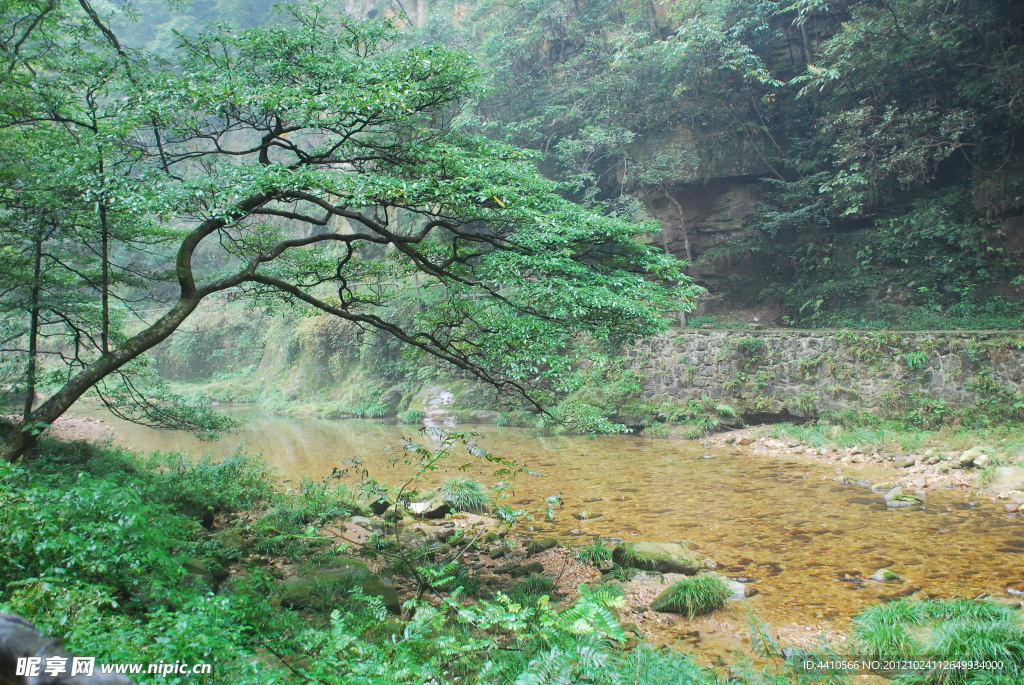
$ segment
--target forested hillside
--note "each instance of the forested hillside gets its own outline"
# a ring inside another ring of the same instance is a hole
[[[565,183],[567,195],[611,213],[652,216],[662,222],[661,244],[692,264],[689,272],[710,290],[697,323],[759,320],[780,325],[909,328],[1013,328],[1021,326],[1024,246],[1024,113],[1024,8],[1011,0],[988,2],[764,0],[597,0],[348,3],[348,11],[359,16],[390,17],[413,43],[438,43],[472,53],[487,87],[459,119],[464,127],[538,151],[545,173]],[[223,20],[246,26],[275,19],[271,3],[204,2],[178,13],[159,8],[132,29],[135,40],[158,50],[171,50],[175,30]]]
[[[880,325],[894,327],[1019,326],[1024,225],[1024,154],[1020,145],[1024,131],[1024,8],[1017,2],[742,0],[626,2],[486,2],[432,5],[426,36],[476,53],[492,88],[466,120],[491,134],[541,151],[548,173],[569,183],[575,198],[621,212],[645,211],[663,221],[665,246],[693,263],[693,270],[711,290],[710,312],[761,312],[761,319],[793,325]]]

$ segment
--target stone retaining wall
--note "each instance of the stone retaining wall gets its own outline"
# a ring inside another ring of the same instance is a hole
[[[672,331],[636,348],[631,355],[633,367],[642,373],[648,398],[681,401],[706,398],[731,405],[750,421],[809,417],[832,411],[866,411],[877,414],[914,411],[939,415],[983,405],[1024,402],[1024,332],[993,331],[869,332],[862,331],[726,330],[687,329]]]

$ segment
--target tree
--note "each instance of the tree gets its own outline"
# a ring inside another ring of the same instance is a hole
[[[3,459],[16,459],[32,446],[35,430],[55,420],[85,393],[144,363],[144,354],[172,334],[207,297],[227,291],[305,305],[390,335],[507,392],[529,398],[539,409],[550,394],[565,390],[566,373],[577,359],[662,328],[664,307],[690,306],[696,290],[672,257],[646,244],[651,225],[595,215],[561,198],[558,186],[539,176],[530,154],[459,130],[460,104],[476,94],[475,71],[468,56],[435,47],[392,49],[397,31],[385,22],[355,22],[320,5],[290,8],[279,23],[239,33],[224,27],[181,39],[179,49],[166,60],[126,46],[88,0],[17,0],[0,4],[4,26],[0,124],[19,143],[8,149],[10,184],[0,197],[4,236],[20,236],[20,253],[26,253],[27,221],[54,216],[64,255],[94,254],[92,273],[70,268],[68,290],[94,307],[72,323],[50,319],[52,347],[63,352],[74,341],[75,354],[51,380],[52,393],[26,413],[0,450]],[[413,277],[425,293],[402,323],[382,316],[387,304],[408,297]],[[31,269],[4,275],[3,291],[24,291]],[[128,376],[124,399],[155,408]],[[36,309],[52,313],[58,302],[43,298]]]

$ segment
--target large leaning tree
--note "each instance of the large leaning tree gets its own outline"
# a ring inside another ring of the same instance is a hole
[[[97,9],[87,0],[0,0],[0,260],[0,368],[5,392],[25,397],[18,421],[0,449],[3,460],[14,460],[31,448],[36,435],[90,391],[130,420],[201,430],[216,426],[208,415],[164,400],[145,354],[175,331],[205,299],[220,293],[297,303],[388,334],[503,390],[543,405],[581,355],[658,331],[666,308],[688,307],[697,291],[674,258],[648,245],[649,224],[596,215],[563,199],[524,152],[466,132],[458,123],[461,103],[475,96],[475,70],[468,56],[438,48],[398,49],[391,24],[353,21],[325,6],[293,7],[272,25],[239,33],[223,26],[183,37],[172,55],[149,55],[118,36],[125,9]],[[402,317],[387,316],[404,297],[409,305]]]

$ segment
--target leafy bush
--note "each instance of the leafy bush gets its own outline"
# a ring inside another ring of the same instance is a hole
[[[327,482],[306,480],[301,484],[299,492],[288,496],[278,497],[275,506],[260,517],[252,524],[251,529],[256,535],[256,549],[262,553],[279,555],[289,558],[294,558],[322,547],[327,539],[318,534],[314,528],[329,521],[345,517],[360,510],[358,505],[353,502],[348,487],[342,484],[334,485]]]
[[[205,509],[214,513],[243,511],[253,508],[267,499],[271,490],[269,469],[260,460],[240,451],[217,462],[207,457],[195,462],[180,453],[155,453],[146,459],[144,465],[154,480],[153,495],[162,500],[192,510]]]
[[[197,548],[191,540],[198,527],[194,521],[174,512],[165,504],[143,500],[141,487],[125,487],[119,483],[81,472],[74,480],[28,473],[24,469],[0,464],[0,528],[4,533],[0,539],[0,578],[10,582],[16,579],[73,578],[103,586],[127,598],[145,602],[153,595],[166,595],[164,588],[174,587],[185,573],[168,551],[174,547],[181,548],[184,556]]]
[[[686,614],[689,618],[712,611],[724,605],[731,593],[725,580],[719,575],[712,573],[706,573],[693,577],[684,579],[675,583],[652,602],[651,609],[655,611],[668,611],[681,614]]]
[[[547,577],[539,574],[530,574],[513,586],[509,593],[509,597],[514,601],[527,604],[535,603],[541,597],[549,594],[555,590],[555,583]]]

